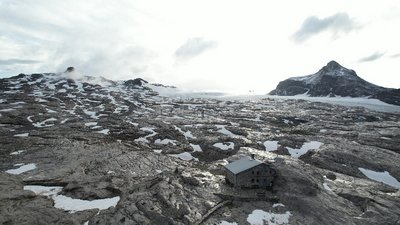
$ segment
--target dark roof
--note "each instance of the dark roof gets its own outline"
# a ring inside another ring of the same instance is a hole
[[[228,170],[235,174],[237,174],[254,167],[263,163],[263,162],[260,161],[256,159],[252,159],[251,157],[244,157],[240,159],[230,163],[224,166],[228,169]]]

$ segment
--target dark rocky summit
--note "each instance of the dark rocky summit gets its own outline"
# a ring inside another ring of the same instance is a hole
[[[333,97],[337,96],[348,97],[366,97],[375,98],[390,104],[400,105],[400,89],[393,89],[381,87],[368,82],[359,77],[354,70],[347,69],[334,61],[331,61],[316,73],[311,75],[298,77],[293,77],[280,82],[276,88],[276,89],[270,92],[271,95],[275,95],[292,96],[302,94],[306,94],[312,97],[319,97],[324,96]]]
[[[75,70],[75,68],[73,67],[68,67],[65,72],[65,73],[74,72]]]
[[[125,82],[85,76],[71,78],[68,73],[24,74],[0,80],[0,224],[163,224],[297,224],[398,224],[400,216],[400,148],[400,114],[372,111],[358,107],[348,107],[301,100],[285,100],[272,98],[247,100],[199,98],[173,98],[160,96],[161,91],[170,92],[176,88],[146,83],[141,80]],[[236,189],[225,182],[224,165],[252,154],[277,172],[271,189]],[[323,71],[341,71],[358,79],[354,73],[331,62]],[[369,178],[371,174],[387,178],[386,184]]]
[[[133,87],[138,86],[143,86],[143,85],[148,83],[147,81],[140,78],[135,78],[137,79],[129,80],[125,81],[124,84],[125,86],[129,86]]]

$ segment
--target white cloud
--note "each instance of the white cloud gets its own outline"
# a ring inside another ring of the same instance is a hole
[[[400,57],[400,53],[395,54],[391,55],[391,58],[396,58]]]
[[[201,54],[206,51],[216,47],[218,42],[210,40],[206,40],[203,38],[196,37],[198,38],[191,38],[189,39],[175,51],[175,54],[174,54],[178,61],[179,60],[187,60],[195,57]]]
[[[367,62],[374,61],[379,59],[386,54],[384,53],[386,52],[376,52],[368,56],[364,57],[360,59],[359,58],[359,62]]]
[[[351,19],[347,13],[337,13],[333,15],[322,19],[315,16],[311,16],[305,19],[300,29],[294,33],[293,37],[295,41],[301,43],[322,32],[327,30],[331,31],[335,35],[341,32],[343,33],[347,33],[351,31],[361,27],[352,19]]]
[[[19,59],[9,59],[1,60],[0,58],[0,65],[5,66],[9,65],[28,64],[35,64],[40,62],[35,60]]]

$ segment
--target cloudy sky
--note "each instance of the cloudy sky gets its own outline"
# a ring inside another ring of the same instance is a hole
[[[23,73],[46,72],[60,72],[73,65],[82,74],[101,76],[111,79],[125,79],[141,77],[150,81],[196,90],[219,90],[243,93],[253,90],[258,93],[266,93],[273,89],[281,80],[294,76],[313,74],[331,60],[335,60],[344,66],[353,69],[364,79],[382,86],[400,88],[400,0],[363,1],[359,0],[304,0],[300,1],[228,0],[134,0],[105,1],[99,0],[0,0],[0,78]]]

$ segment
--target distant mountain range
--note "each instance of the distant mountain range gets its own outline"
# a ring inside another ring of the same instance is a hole
[[[389,104],[400,105],[400,89],[385,88],[368,82],[358,76],[355,71],[344,67],[335,61],[330,61],[327,65],[323,67],[316,73],[311,75],[289,78],[279,83],[275,90],[271,91],[269,94],[274,95],[287,96],[291,96],[303,94],[313,97],[319,97],[324,96],[333,97],[337,96],[346,97],[365,97],[378,99]]]

